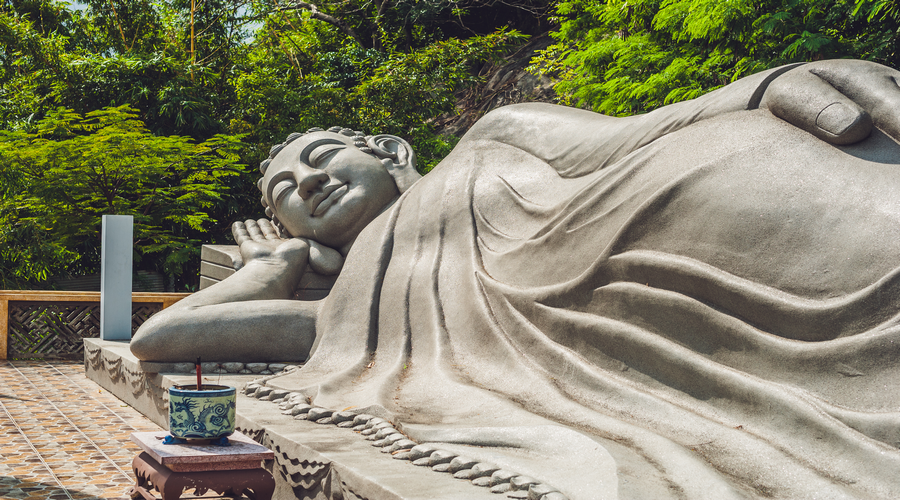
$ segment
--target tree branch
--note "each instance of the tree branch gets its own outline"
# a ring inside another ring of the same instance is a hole
[[[347,35],[354,39],[358,43],[364,46],[358,34],[348,25],[342,20],[321,12],[316,5],[300,1],[295,1],[293,6],[282,7],[281,10],[300,10],[298,9],[308,10],[311,14],[311,18],[320,20],[331,24]]]

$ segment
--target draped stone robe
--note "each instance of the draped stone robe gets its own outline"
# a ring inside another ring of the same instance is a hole
[[[353,248],[317,323],[319,336],[308,364],[297,373],[269,383],[311,395],[315,404],[330,408],[367,408],[387,414],[413,441],[433,443],[541,480],[573,498],[888,498],[900,496],[900,391],[898,307],[900,303],[900,147],[880,132],[856,146],[833,147],[761,110],[746,110],[747,101],[713,94],[690,105],[674,106],[630,121],[542,104],[507,108],[482,119],[446,159],[365,230]]]

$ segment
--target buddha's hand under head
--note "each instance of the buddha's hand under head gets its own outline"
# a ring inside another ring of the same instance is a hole
[[[297,279],[299,280],[305,270],[310,250],[310,243],[304,238],[283,238],[278,235],[270,220],[266,219],[260,219],[256,221],[252,220],[234,222],[232,226],[232,234],[239,248],[245,266],[253,262],[267,263],[278,265],[285,265],[290,268],[299,267]]]
[[[302,238],[284,238],[279,236],[269,219],[259,219],[258,221],[250,220],[243,222],[235,222],[232,226],[232,234],[240,249],[244,265],[254,261],[276,265],[293,270],[297,282],[307,270],[307,266],[320,275],[328,276],[338,274],[342,268],[344,260],[339,252],[315,241]]]
[[[804,64],[780,75],[772,81],[766,89],[760,107],[767,108],[777,116],[831,144],[852,144],[868,137],[874,126],[896,140],[900,140],[900,72],[872,62],[857,60],[827,60]]]

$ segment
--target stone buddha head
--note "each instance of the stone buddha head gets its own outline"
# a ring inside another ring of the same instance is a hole
[[[292,133],[284,143],[275,146],[271,149],[269,158],[261,163],[260,168],[263,175],[258,184],[266,212],[283,237],[298,237],[310,239],[346,254],[349,247],[363,229],[401,195],[393,174],[401,169],[415,168],[415,155],[407,142],[392,135],[367,136],[347,128],[333,127],[327,130],[314,128],[304,133]]]

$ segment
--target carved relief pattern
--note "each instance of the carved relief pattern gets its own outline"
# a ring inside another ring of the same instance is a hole
[[[341,482],[342,490],[343,500],[369,500],[366,498],[358,495],[347,487],[346,483]]]
[[[348,411],[338,411],[312,406],[307,396],[300,393],[268,387],[260,382],[265,382],[269,377],[249,382],[241,392],[250,397],[278,404],[282,414],[297,420],[314,422],[321,425],[336,425],[359,433],[391,458],[398,460],[410,460],[414,466],[427,466],[437,472],[452,472],[454,478],[470,481],[473,486],[488,488],[493,493],[512,492],[518,498],[533,498],[537,500],[565,500],[566,496],[550,485],[542,483],[531,477],[459,456],[455,453],[426,444],[419,445],[406,436],[389,421],[367,414],[359,414]],[[332,464],[304,461],[290,457],[273,443],[261,443],[277,452],[275,457],[283,479],[292,484],[297,498],[308,499],[342,500],[361,497],[347,487]]]
[[[274,446],[276,467],[283,480],[291,486],[297,498],[302,500],[311,499],[330,499],[330,492],[325,490],[325,481],[329,475],[331,464],[316,461],[300,460],[290,457],[278,445]]]
[[[148,396],[153,402],[157,409],[162,415],[168,412],[168,390],[154,383],[141,371],[133,371],[125,367],[123,371],[126,375],[126,378],[131,387],[132,396],[136,401],[140,398],[142,394],[146,392]]]
[[[367,498],[356,493],[341,479],[338,472],[331,463],[298,459],[291,457],[276,444],[268,442],[267,447],[275,451],[275,469],[281,475],[281,479],[292,487],[295,497],[299,500],[368,500]]]
[[[263,428],[250,429],[237,426],[235,429],[276,452],[272,474],[280,476],[280,481],[286,483],[291,489],[298,500],[368,500],[367,498],[354,492],[350,486],[340,479],[338,472],[330,463],[299,459],[291,456],[277,444],[272,441]]]
[[[252,429],[236,426],[236,430],[249,437],[255,441],[259,443],[271,448],[270,445],[263,442],[264,428],[260,428]]]
[[[100,371],[105,372],[110,382],[117,385],[124,384],[129,387],[134,401],[138,400],[146,393],[161,414],[168,413],[168,393],[166,389],[154,383],[140,370],[135,371],[130,369],[122,363],[122,358],[113,358],[103,355],[103,349],[85,348],[85,370]]]
[[[51,359],[80,359],[83,355],[83,338],[99,338],[100,308],[99,303],[31,302],[10,302],[9,304],[8,338],[8,358],[13,359],[32,358]],[[132,333],[153,314],[161,310],[163,304],[155,303],[134,303],[132,311]]]

